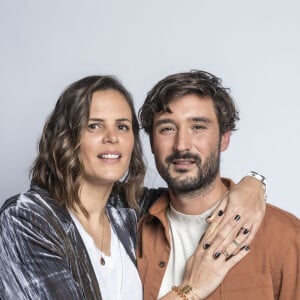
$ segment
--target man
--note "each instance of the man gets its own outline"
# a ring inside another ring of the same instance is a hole
[[[140,111],[141,124],[150,137],[150,141],[158,171],[168,186],[168,191],[161,195],[150,209],[149,213],[141,219],[139,227],[140,238],[137,253],[139,270],[144,286],[144,300],[156,299],[165,295],[173,287],[174,295],[184,298],[195,298],[195,294],[189,294],[189,286],[181,286],[187,260],[194,252],[207,226],[206,218],[227,191],[229,185],[234,186],[233,182],[226,182],[220,178],[220,153],[229,147],[231,131],[236,129],[235,124],[239,117],[233,101],[227,89],[222,86],[220,79],[202,70],[170,75],[161,81],[149,92],[145,102]],[[262,224],[251,246],[251,252],[238,264],[231,269],[221,284],[207,299],[213,300],[220,299],[266,300],[271,299],[290,300],[300,299],[300,221],[292,215],[271,205],[267,205],[267,210]],[[211,251],[214,261],[226,258],[228,262],[242,250],[249,249],[245,237],[252,228],[243,228],[229,248],[230,249],[201,240],[200,246]],[[240,222],[240,215],[236,216],[231,222]]]

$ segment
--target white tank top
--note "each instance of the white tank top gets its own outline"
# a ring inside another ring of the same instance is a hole
[[[123,245],[118,238],[111,226],[110,225],[111,231],[111,256],[107,256],[101,252],[90,235],[86,231],[75,215],[70,212],[71,216],[75,223],[85,245],[94,269],[100,288],[101,295],[103,300],[126,300],[130,299],[135,300],[142,300],[142,287],[138,272],[135,266],[126,251]],[[100,264],[101,254],[105,261],[105,266]]]

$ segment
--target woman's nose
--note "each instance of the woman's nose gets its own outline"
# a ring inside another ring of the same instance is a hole
[[[117,134],[116,130],[107,130],[107,131],[104,136],[103,139],[103,143],[109,143],[114,144],[119,142],[118,134]]]

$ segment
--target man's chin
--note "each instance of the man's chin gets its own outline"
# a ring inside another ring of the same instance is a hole
[[[188,175],[184,176],[170,177],[167,182],[169,186],[177,187],[178,188],[182,187],[184,188],[185,186],[190,187],[191,185],[193,186],[197,180],[198,179],[194,176],[189,176]]]
[[[175,179],[176,178],[180,178],[181,176],[185,176],[194,177],[198,175],[198,169],[194,167],[178,167],[174,166],[173,168],[169,170],[169,176]]]

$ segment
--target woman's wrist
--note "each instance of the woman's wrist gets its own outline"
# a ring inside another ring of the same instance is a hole
[[[172,286],[172,291],[178,295],[181,299],[188,300],[203,300],[203,298],[200,298],[197,294],[189,284],[182,284],[178,286]]]

